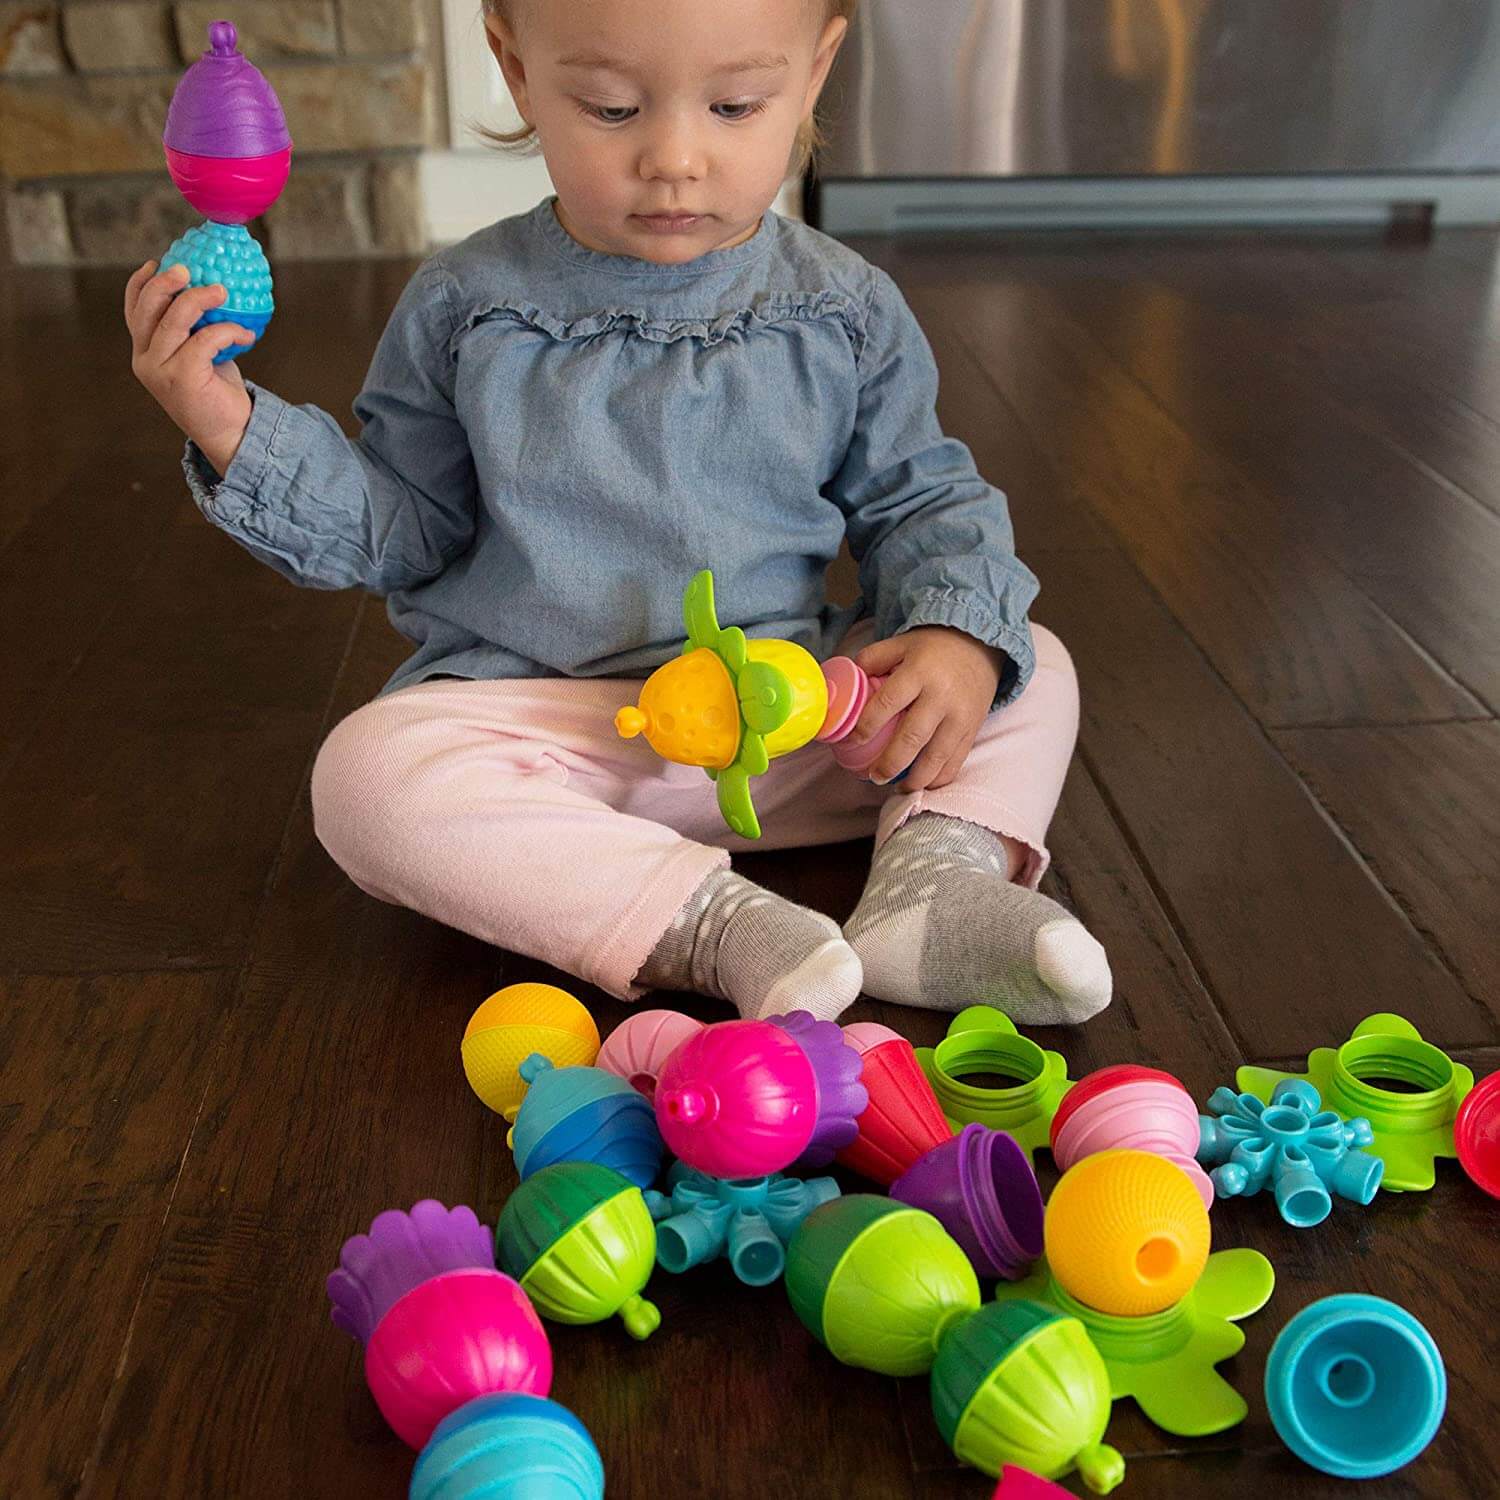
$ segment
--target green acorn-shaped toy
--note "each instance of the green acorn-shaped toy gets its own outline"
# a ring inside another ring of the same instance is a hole
[[[564,1162],[544,1168],[525,1180],[508,1199],[496,1228],[497,1261],[519,1282],[543,1317],[569,1324],[589,1324],[618,1315],[634,1339],[646,1339],[660,1324],[659,1309],[640,1295],[655,1265],[656,1229],[640,1190],[615,1170],[593,1162]]]
[[[940,1429],[957,1457],[995,1478],[1008,1463],[1054,1479],[1077,1467],[1094,1493],[1110,1492],[1123,1478],[1123,1458],[1101,1442],[1111,1411],[1110,1385],[1103,1362],[1079,1320],[1022,1300],[981,1308],[978,1283],[968,1259],[934,1216],[875,1195],[846,1195],[810,1213],[788,1248],[785,1282],[796,1316],[841,1362],[899,1377],[931,1371],[932,1402]]]

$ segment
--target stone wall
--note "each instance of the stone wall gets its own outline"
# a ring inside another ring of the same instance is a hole
[[[197,217],[168,178],[160,140],[169,99],[185,67],[206,49],[208,23],[221,17],[236,24],[241,51],[267,75],[282,103],[294,143],[291,175],[279,200],[249,228],[274,260],[420,253],[424,247],[415,158],[422,147],[446,143],[439,0],[84,0],[0,0],[0,181],[8,259],[22,265],[135,265],[159,255]]]

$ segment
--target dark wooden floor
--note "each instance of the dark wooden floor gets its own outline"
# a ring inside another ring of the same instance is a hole
[[[5,1162],[0,1203],[0,1492],[8,1497],[403,1496],[412,1461],[367,1398],[355,1345],[329,1327],[321,1283],[343,1240],[383,1208],[431,1194],[493,1216],[513,1181],[502,1129],[465,1087],[457,1044],[470,1009],[495,987],[542,971],[359,893],[314,840],[305,790],[311,760],[330,726],[372,695],[403,652],[375,599],[292,589],[201,521],[180,483],[177,435],[131,378],[119,310],[123,271],[0,276],[0,818],[0,1114]],[[1116,1060],[1175,1068],[1201,1099],[1243,1060],[1295,1063],[1373,1011],[1400,1011],[1483,1073],[1500,1057],[1500,279],[1494,235],[1450,232],[1428,247],[1390,248],[1370,240],[902,242],[860,246],[897,276],[931,335],[944,376],[940,413],[1012,499],[1021,550],[1044,583],[1036,612],[1076,653],[1085,701],[1081,747],[1055,827],[1055,890],[1108,944],[1118,980],[1114,1008],[1078,1035],[1038,1034],[1081,1071]],[[615,1330],[555,1330],[556,1396],[580,1412],[601,1445],[616,1500],[782,1495],[802,1500],[981,1500],[988,1485],[955,1465],[936,1435],[923,1386],[846,1371],[809,1341],[777,1290],[749,1291],[714,1269],[654,1283],[666,1322],[642,1348]],[[1243,1428],[1198,1443],[1168,1439],[1122,1402],[1110,1436],[1132,1459],[1124,1494],[1330,1497],[1343,1487],[1298,1465],[1276,1442],[1258,1389],[1270,1340],[1296,1310],[1323,1293],[1361,1289],[1401,1301],[1436,1335],[1452,1377],[1448,1422],[1421,1461],[1363,1495],[1473,1497],[1500,1490],[1500,1209],[1444,1162],[1432,1194],[1391,1196],[1297,1234],[1261,1199],[1215,1209],[1215,1243],[1258,1245],[1276,1262],[1278,1290],[1227,1373],[1253,1407]],[[246,370],[293,400],[317,402],[343,419],[409,264],[280,267],[277,324]],[[857,897],[866,847],[746,859],[756,877],[842,917]],[[866,1006],[922,1042],[940,1033],[937,1017]],[[607,1030],[622,1008],[583,990]]]

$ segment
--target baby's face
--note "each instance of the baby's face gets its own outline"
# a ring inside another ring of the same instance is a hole
[[[591,249],[673,265],[750,238],[784,180],[799,123],[810,114],[847,24],[836,18],[819,32],[823,9],[817,0],[523,0],[516,34],[497,17],[487,17],[488,38],[523,118],[535,126],[558,198],[558,215],[572,236]],[[695,216],[685,223],[651,218],[667,214]]]

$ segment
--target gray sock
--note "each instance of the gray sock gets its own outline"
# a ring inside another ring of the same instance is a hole
[[[786,900],[726,868],[707,877],[675,916],[635,978],[646,987],[695,991],[732,1002],[744,1018],[753,1019],[804,1008],[820,1019],[835,1019],[860,994],[861,964],[833,919]]]
[[[863,964],[865,993],[892,1002],[952,1012],[980,1002],[996,1005],[1018,1023],[1080,1023],[1104,1008],[1111,996],[1112,982],[1105,950],[1072,915],[1054,901],[1006,879],[1006,848],[999,836],[978,824],[928,811],[912,817],[884,843],[876,854],[861,901],[843,931]]]

